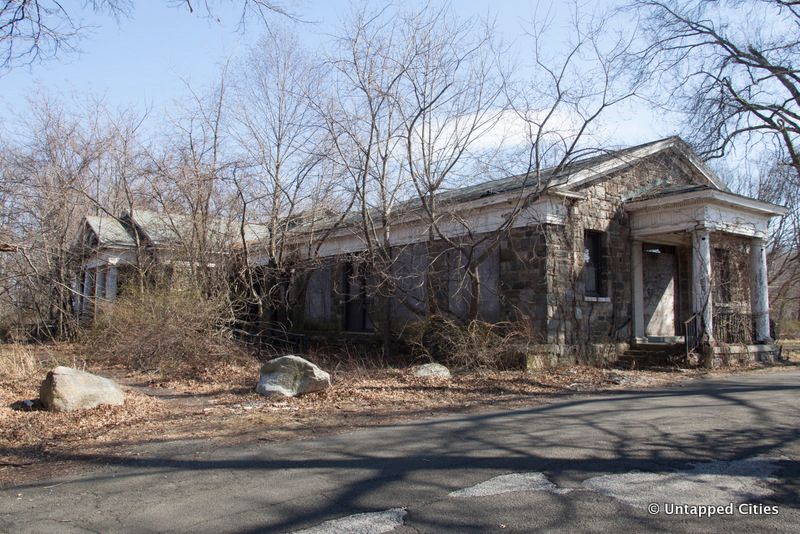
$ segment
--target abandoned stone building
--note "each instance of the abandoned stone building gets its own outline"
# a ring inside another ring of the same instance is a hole
[[[407,324],[435,312],[459,319],[522,322],[538,343],[534,350],[546,364],[561,360],[615,358],[633,346],[641,348],[673,344],[715,347],[721,357],[730,345],[740,347],[741,357],[750,358],[772,351],[765,243],[770,219],[785,213],[782,207],[732,193],[679,138],[674,137],[580,161],[555,174],[546,172],[534,183],[529,176],[515,176],[449,192],[439,200],[449,214],[439,218],[436,236],[431,230],[431,219],[418,207],[395,219],[391,229],[391,252],[382,277],[366,271],[361,262],[366,246],[362,231],[356,224],[337,227],[319,248],[317,265],[302,287],[295,308],[285,319],[285,328],[310,335],[365,336],[387,328],[400,337]],[[391,290],[374,290],[375,286],[387,286],[386,279],[392,278]]]
[[[389,246],[377,261],[357,219],[340,218],[326,230],[319,220],[313,234],[300,222],[282,239],[298,254],[314,249],[313,257],[303,257],[283,288],[259,287],[260,293],[291,295],[284,310],[266,306],[261,316],[249,317],[253,332],[291,332],[307,338],[358,340],[400,338],[411,323],[436,315],[464,322],[472,319],[523,325],[531,341],[530,353],[538,365],[562,361],[614,359],[628,351],[679,345],[689,350],[703,346],[707,357],[757,358],[772,353],[765,241],[770,219],[786,212],[782,207],[735,194],[678,138],[674,137],[577,161],[559,170],[509,177],[438,194],[435,217],[419,203],[408,202],[396,210],[389,233],[373,227],[374,234],[388,236]],[[86,313],[98,299],[113,301],[137,265],[142,265],[142,250],[165,265],[183,263],[179,218],[142,210],[120,217],[86,216],[77,241],[81,259],[76,279],[76,310]],[[270,257],[257,254],[264,227],[247,224],[247,239],[253,246],[252,265],[270,265]],[[324,240],[305,246],[323,234]]]

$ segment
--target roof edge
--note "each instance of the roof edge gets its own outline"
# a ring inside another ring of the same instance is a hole
[[[782,206],[726,191],[710,189],[699,191],[694,191],[683,193],[679,193],[663,197],[656,197],[643,200],[625,202],[625,211],[633,212],[660,207],[668,207],[694,200],[708,200],[733,206],[749,211],[772,216],[782,216],[789,210]]]

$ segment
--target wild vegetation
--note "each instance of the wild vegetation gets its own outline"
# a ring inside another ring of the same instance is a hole
[[[409,290],[396,276],[397,249],[389,246],[392,233],[414,205],[428,230],[428,239],[463,262],[458,283],[470,297],[466,318],[458,319],[437,308],[430,289],[419,329],[435,323],[448,360],[463,366],[507,365],[498,356],[525,342],[525,328],[479,323],[480,266],[521,213],[542,191],[529,187],[494,233],[476,235],[443,198],[443,192],[489,178],[527,172],[532,185],[541,183],[544,168],[560,168],[602,150],[602,119],[637,97],[686,113],[686,134],[703,156],[716,158],[757,145],[765,163],[737,187],[764,200],[786,204],[791,209],[772,234],[774,297],[787,321],[797,320],[798,234],[797,96],[796,47],[791,25],[799,17],[797,7],[786,2],[637,1],[617,13],[588,17],[577,4],[558,50],[547,46],[558,30],[535,18],[526,30],[524,68],[508,59],[507,46],[490,21],[460,17],[453,6],[354,8],[322,54],[305,50],[289,20],[272,20],[256,50],[221,71],[217,85],[206,89],[186,88],[190,98],[152,128],[146,112],[109,110],[98,100],[67,108],[56,98],[36,98],[0,144],[0,334],[6,339],[85,340],[94,354],[141,368],[200,373],[214,357],[240,358],[242,353],[233,336],[243,315],[287,314],[302,291],[286,291],[287,283],[304,284],[303,273],[320,264],[320,251],[331,232],[345,224],[357,229],[364,251],[357,259],[370,274],[367,292],[382,299]],[[189,271],[182,292],[158,294],[153,285],[155,263],[143,248],[137,251],[139,284],[114,309],[100,309],[91,332],[84,332],[74,306],[76,268],[84,249],[74,240],[83,215],[119,217],[138,208],[170,215]],[[634,13],[642,21],[640,34],[627,35],[616,18]],[[244,222],[262,223],[264,236],[258,242],[245,239]],[[751,32],[747,21],[786,20],[761,34]],[[463,229],[464,238],[453,240],[451,227]],[[496,135],[511,123],[514,135]],[[265,1],[257,4],[268,12],[277,6]],[[97,2],[99,9],[123,3]],[[268,259],[256,267],[254,256]]]

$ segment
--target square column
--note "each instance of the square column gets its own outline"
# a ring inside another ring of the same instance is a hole
[[[706,229],[699,229],[692,232],[692,267],[693,311],[700,319],[702,339],[709,342],[713,342],[713,329],[712,316],[713,306],[711,296],[711,272],[712,268],[711,259],[710,232]]]
[[[632,285],[632,306],[633,336],[640,339],[645,337],[644,318],[643,272],[642,250],[643,242],[635,239],[632,243],[631,253]]]
[[[116,300],[117,293],[118,277],[118,268],[116,264],[112,264],[107,267],[106,275],[105,296],[106,300],[112,301]]]
[[[753,238],[750,245],[751,259],[751,311],[754,323],[754,342],[759,343],[771,343],[769,311],[768,280],[768,275],[765,244],[762,238]]]

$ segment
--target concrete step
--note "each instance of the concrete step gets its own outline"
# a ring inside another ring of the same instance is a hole
[[[671,343],[639,343],[633,345],[629,350],[619,357],[618,361],[629,366],[639,368],[662,367],[666,366],[671,367],[685,365],[685,350],[683,344]]]

